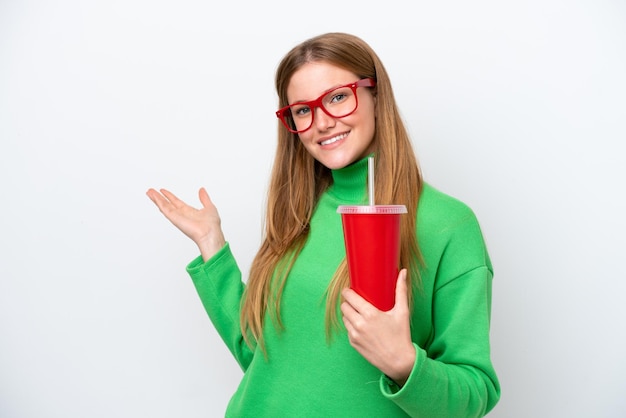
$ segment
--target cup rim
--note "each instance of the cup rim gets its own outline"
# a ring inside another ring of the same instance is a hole
[[[337,209],[337,213],[344,214],[402,214],[407,213],[407,209],[405,205],[340,205]]]

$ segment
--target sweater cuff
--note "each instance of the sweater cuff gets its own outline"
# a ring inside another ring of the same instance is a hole
[[[203,269],[208,269],[212,266],[218,263],[222,258],[232,256],[229,244],[227,241],[224,246],[215,254],[204,263],[203,259],[201,255],[198,256],[189,263],[186,267],[186,271],[190,274],[196,273]]]
[[[389,399],[396,399],[403,396],[401,395],[406,392],[408,387],[414,386],[416,378],[419,372],[419,370],[422,366],[426,355],[425,351],[414,343],[413,344],[416,351],[416,356],[413,368],[411,371],[407,380],[403,386],[399,386],[397,383],[387,376],[383,374],[379,381],[380,390],[385,397]]]

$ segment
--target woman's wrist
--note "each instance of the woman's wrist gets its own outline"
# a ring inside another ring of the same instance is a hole
[[[416,352],[415,348],[412,343],[409,350],[407,348],[406,355],[399,357],[395,370],[390,373],[386,373],[386,376],[391,379],[400,387],[404,385],[408,379],[413,369],[416,359]]]
[[[222,249],[226,242],[222,232],[220,231],[219,233],[209,236],[204,239],[199,241],[196,243],[203,259],[205,262],[214,256],[218,251]]]

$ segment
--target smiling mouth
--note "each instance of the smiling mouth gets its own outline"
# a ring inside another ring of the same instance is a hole
[[[323,141],[319,143],[322,146],[328,145],[334,143],[347,137],[348,135],[348,133],[345,133],[338,135]]]

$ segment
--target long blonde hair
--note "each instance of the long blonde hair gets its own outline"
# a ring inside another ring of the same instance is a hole
[[[389,78],[382,63],[371,47],[358,37],[342,33],[327,33],[310,39],[294,47],[281,61],[276,72],[275,85],[279,100],[279,108],[288,104],[286,91],[292,75],[307,62],[326,62],[352,72],[361,78],[373,77],[377,82],[373,92],[376,96],[374,150],[376,157],[375,199],[378,204],[405,204],[409,214],[402,217],[401,266],[408,267],[411,283],[409,294],[412,301],[412,288],[420,288],[419,267],[420,254],[417,241],[416,218],[418,200],[422,187],[422,178],[408,134],[398,111]],[[280,301],[283,288],[292,265],[305,244],[313,211],[321,195],[332,183],[331,171],[314,159],[306,150],[297,136],[278,123],[278,141],[268,193],[264,237],[259,250],[251,265],[250,274],[242,304],[241,323],[244,337],[251,346],[258,342],[262,348],[264,319],[268,311],[275,325],[282,329],[280,317]],[[349,284],[347,265],[344,259],[331,280],[327,291],[326,314],[326,333],[329,338],[339,326],[337,311],[341,290]]]

